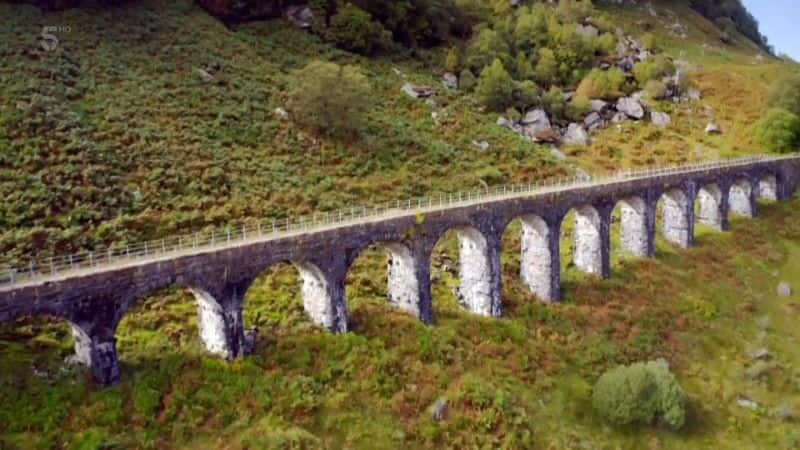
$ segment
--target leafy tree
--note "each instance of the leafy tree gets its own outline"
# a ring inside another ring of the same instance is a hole
[[[560,117],[564,115],[566,107],[566,102],[564,99],[564,95],[562,90],[555,86],[552,86],[542,97],[542,105],[545,110],[553,116]]]
[[[778,153],[789,153],[795,151],[800,144],[800,117],[790,111],[780,108],[773,108],[768,110],[760,120],[755,125],[755,131],[754,135],[756,142],[765,146],[768,150]]]
[[[371,95],[367,79],[356,66],[340,66],[334,63],[315,60],[303,68],[294,72],[291,80],[287,106],[298,123],[315,129],[326,134],[337,136],[357,134],[362,127],[371,104]]]
[[[592,401],[595,410],[604,418],[613,424],[622,425],[637,423],[648,424],[657,418],[675,429],[682,427],[685,421],[685,410],[686,396],[683,390],[667,367],[657,362],[649,362],[616,367],[603,374],[597,382],[593,390]]]
[[[459,89],[469,92],[476,86],[477,80],[472,72],[468,68],[461,71],[459,78]]]
[[[665,97],[667,93],[667,88],[666,84],[659,80],[650,80],[646,82],[644,89],[647,98],[651,100],[657,100],[661,99]]]
[[[514,92],[513,93],[515,105],[522,110],[524,110],[538,102],[540,93],[539,87],[531,80],[524,80],[515,84]]]
[[[523,8],[518,15],[515,27],[513,33],[515,44],[518,49],[529,52],[545,44],[547,40],[547,32],[548,12],[544,5],[539,3],[530,8]]]
[[[337,13],[331,18],[330,23],[325,32],[325,37],[341,48],[357,53],[368,55],[389,47],[391,40],[391,34],[378,22],[373,20],[370,14],[353,4],[347,3],[339,9]]]
[[[625,79],[625,73],[620,69],[615,67],[608,70],[594,69],[587,74],[583,79],[576,90],[576,94],[583,96],[590,99],[599,98],[614,98],[620,96]]]
[[[489,28],[484,28],[475,37],[469,46],[468,59],[468,65],[474,70],[479,72],[485,67],[492,63],[495,59],[499,59],[503,64],[507,64],[511,58],[510,50],[508,45],[499,32]]]
[[[460,65],[460,59],[458,50],[453,46],[448,52],[446,57],[445,64],[445,68],[448,72],[453,73],[458,73]]]
[[[539,51],[539,59],[535,69],[536,78],[539,82],[541,84],[549,86],[555,83],[558,73],[558,63],[554,52],[548,48],[541,48]]]
[[[487,66],[481,73],[476,90],[479,100],[490,109],[496,111],[501,111],[508,107],[512,102],[512,98],[514,87],[514,81],[504,67],[500,59],[495,59],[490,66]]]
[[[515,61],[515,70],[516,78],[522,80],[531,79],[535,78],[535,71],[533,66],[530,60],[524,52],[518,52]]]

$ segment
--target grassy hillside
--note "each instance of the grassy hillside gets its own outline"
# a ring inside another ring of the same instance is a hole
[[[456,242],[450,235],[436,249],[432,266],[437,324],[430,327],[385,306],[385,258],[378,250],[365,252],[350,271],[346,291],[354,331],[336,337],[313,326],[302,314],[298,277],[291,267],[280,266],[265,274],[247,293],[244,321],[262,330],[257,354],[229,364],[205,354],[198,337],[194,302],[181,287],[154,293],[125,318],[117,334],[124,381],[117,387],[99,391],[87,385],[85,372],[62,363],[73,349],[67,324],[36,317],[0,327],[0,448],[298,448],[508,447],[519,448],[796,448],[800,443],[796,422],[800,403],[797,298],[777,299],[774,287],[783,279],[800,289],[800,201],[765,207],[758,221],[734,221],[734,232],[719,234],[700,228],[697,248],[681,252],[660,241],[656,260],[627,261],[616,255],[611,280],[589,279],[565,262],[565,300],[561,305],[542,306],[519,281],[519,227],[512,225],[503,240],[504,319],[484,319],[461,311],[453,295]],[[228,29],[188,1],[169,3],[146,1],[113,8],[86,7],[46,15],[28,6],[0,4],[0,17],[11,18],[0,32],[0,241],[1,263],[18,263],[33,254],[61,253],[267,217],[276,218],[351,205],[570,174],[577,167],[593,170],[707,159],[758,152],[748,128],[761,111],[765,90],[788,67],[771,59],[756,60],[757,48],[739,36],[727,47],[712,24],[677,2],[653,1],[658,18],[643,8],[604,7],[634,37],[651,31],[670,55],[687,60],[704,99],[685,105],[659,104],[674,120],[666,130],[630,120],[597,133],[588,148],[566,148],[567,162],[551,157],[549,146],[533,144],[494,124],[498,116],[483,113],[473,96],[444,89],[439,80],[446,48],[369,59],[342,52],[278,21],[258,22]],[[313,135],[272,113],[284,104],[290,73],[315,58],[362,66],[377,99],[362,140],[339,140]],[[593,414],[589,398],[592,383],[609,366],[665,357],[690,396],[690,418],[684,431],[609,428]],[[399,89],[407,81],[437,87],[436,107],[407,97]],[[66,26],[53,53],[38,46],[43,25]],[[450,402],[444,422],[433,422],[428,408],[440,397]],[[677,21],[687,26],[688,38],[674,37],[667,28]],[[708,137],[702,130],[713,119],[725,133]],[[736,404],[741,395],[759,403],[753,411]],[[749,353],[768,348],[768,360],[754,360]],[[481,137],[492,146],[484,152],[470,143]],[[196,69],[209,71],[214,81],[204,83]]]

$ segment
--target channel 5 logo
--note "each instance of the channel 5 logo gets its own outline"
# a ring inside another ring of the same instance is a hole
[[[67,26],[46,26],[42,28],[41,37],[40,43],[43,50],[50,52],[55,50],[58,46],[60,42],[56,34],[68,33],[72,30]]]

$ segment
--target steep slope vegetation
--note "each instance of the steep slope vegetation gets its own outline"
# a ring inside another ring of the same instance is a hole
[[[260,327],[262,338],[255,356],[228,364],[206,355],[198,341],[192,297],[180,287],[152,294],[122,323],[118,336],[125,380],[113,389],[97,390],[86,384],[84,371],[62,362],[72,352],[69,331],[63,322],[29,318],[0,328],[0,446],[98,448],[424,447],[643,448],[795,448],[800,440],[794,422],[798,413],[797,301],[772,294],[779,279],[800,287],[797,201],[766,207],[762,220],[735,222],[731,235],[701,234],[698,248],[681,253],[661,241],[656,261],[615,261],[612,280],[594,281],[565,266],[565,303],[541,306],[518,281],[518,228],[512,228],[505,237],[503,261],[506,319],[490,321],[461,312],[452,291],[456,248],[452,235],[436,248],[434,263],[437,324],[429,328],[383,305],[385,266],[381,253],[367,251],[350,271],[347,294],[355,331],[338,337],[312,327],[302,314],[297,275],[287,266],[270,271],[247,293],[246,323]],[[9,264],[25,261],[32,253],[61,253],[266,217],[271,218],[431,193],[572,174],[576,166],[591,170],[714,158],[758,152],[748,128],[760,113],[766,88],[787,68],[785,63],[757,58],[759,47],[734,32],[729,45],[720,41],[721,30],[680,2],[653,1],[655,17],[645,5],[602,6],[629,35],[654,34],[666,53],[689,62],[703,98],[688,105],[659,105],[674,116],[666,129],[630,120],[596,133],[589,147],[565,147],[566,162],[552,156],[549,146],[532,143],[496,125],[497,114],[483,112],[473,96],[441,87],[445,47],[367,58],[344,52],[278,20],[225,27],[191,2],[142,2],[109,8],[94,5],[46,14],[28,6],[0,4],[0,17],[14,18],[0,32],[0,172],[0,250]],[[678,434],[655,428],[617,430],[607,427],[590,411],[589,387],[608,366],[665,357],[691,396],[689,426]],[[284,103],[291,72],[314,59],[361,65],[377,99],[362,139],[350,141],[315,135],[274,114]],[[399,90],[406,81],[437,88],[436,105],[409,98]],[[57,26],[58,48],[46,52],[39,43],[44,26]],[[450,402],[443,422],[432,421],[429,408],[440,397]],[[713,119],[724,133],[708,137],[702,129]],[[753,360],[751,351],[768,348],[768,361]],[[758,403],[753,410],[738,405],[743,397]],[[488,151],[474,147],[476,138],[490,142]]]

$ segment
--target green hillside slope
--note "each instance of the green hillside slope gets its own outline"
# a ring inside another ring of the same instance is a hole
[[[154,293],[126,316],[117,334],[124,381],[105,391],[89,386],[86,372],[63,362],[73,351],[68,324],[40,317],[0,325],[0,448],[654,448],[797,448],[800,444],[800,362],[797,297],[777,298],[774,287],[784,279],[800,289],[800,203],[795,199],[785,204],[764,206],[760,219],[734,221],[732,233],[718,234],[701,228],[697,248],[681,252],[659,240],[656,260],[625,261],[615,256],[613,278],[600,281],[565,266],[564,303],[541,305],[519,281],[519,226],[510,227],[503,244],[504,319],[484,319],[462,311],[453,294],[457,242],[451,235],[435,249],[432,273],[437,324],[427,327],[385,305],[385,257],[375,249],[362,255],[348,274],[347,295],[353,332],[335,336],[313,326],[303,314],[297,273],[288,265],[269,270],[247,293],[244,321],[262,332],[256,355],[229,363],[206,355],[199,340],[192,296],[180,287]],[[208,228],[438,193],[628,167],[712,159],[763,152],[752,139],[752,125],[762,113],[767,89],[794,66],[763,55],[757,45],[735,32],[723,44],[720,29],[681,2],[653,0],[654,15],[645,5],[598,5],[628,35],[653,34],[665,54],[686,61],[702,98],[685,103],[660,102],[657,107],[673,116],[671,125],[662,129],[646,121],[625,121],[596,132],[587,147],[563,146],[564,160],[546,144],[536,144],[496,124],[498,114],[485,111],[474,94],[447,89],[441,83],[448,46],[365,57],[344,52],[278,19],[226,27],[190,1],[160,2],[148,0],[110,7],[93,5],[48,14],[26,5],[0,3],[0,65],[0,264],[18,265],[32,258],[127,243]],[[665,357],[690,397],[688,425],[677,433],[658,427],[618,429],[607,426],[591,411],[591,385],[610,366]],[[275,111],[285,107],[293,71],[316,59],[360,66],[369,81],[374,102],[361,139],[336,139],[310,132]],[[437,89],[432,102],[411,98],[400,90],[407,81]],[[57,26],[58,47],[48,52],[39,43],[45,26]],[[433,421],[429,409],[440,398],[449,402],[443,422]],[[712,136],[703,131],[709,122],[718,123],[724,132]],[[766,359],[753,359],[752,352],[768,349]],[[739,406],[744,398],[756,402],[755,409]],[[475,139],[489,142],[487,151],[475,146]]]

